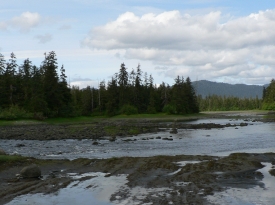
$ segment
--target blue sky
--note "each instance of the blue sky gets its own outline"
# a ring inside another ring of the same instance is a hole
[[[231,0],[192,0],[178,1],[154,0],[150,1],[140,0],[131,1],[111,0],[20,0],[0,0],[0,51],[8,61],[11,52],[15,52],[19,66],[27,57],[36,65],[40,65],[44,57],[44,52],[56,51],[59,66],[64,65],[71,84],[80,86],[95,85],[102,80],[108,81],[113,74],[119,70],[120,64],[124,62],[129,71],[136,68],[139,63],[143,71],[153,75],[155,83],[167,82],[171,85],[174,78],[178,75],[191,78],[192,81],[199,80],[209,80],[218,82],[256,84],[267,84],[275,75],[275,1],[269,0],[254,1],[248,0],[237,1]]]

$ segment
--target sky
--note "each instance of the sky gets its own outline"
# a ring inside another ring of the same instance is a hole
[[[235,84],[239,83],[260,85],[269,83],[271,79],[275,77],[275,0],[269,0],[150,0],[47,0],[0,0],[0,52],[8,61],[12,52],[17,56],[17,64],[21,65],[25,59],[29,58],[33,64],[39,66],[43,60],[45,52],[56,51],[59,68],[63,65],[71,85],[76,85],[82,88],[88,86],[97,86],[99,82],[103,80],[107,83],[115,73],[119,71],[121,63],[125,64],[129,73],[139,65],[142,71],[152,75],[156,84],[164,82],[172,85],[176,76],[190,77],[192,81],[205,80]]]

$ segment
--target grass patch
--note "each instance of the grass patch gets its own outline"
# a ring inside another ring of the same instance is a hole
[[[100,122],[105,120],[109,120],[113,121],[118,120],[127,120],[127,119],[131,120],[148,119],[158,121],[167,121],[174,120],[183,121],[195,118],[200,118],[209,116],[210,114],[201,113],[184,115],[171,115],[164,113],[159,113],[155,114],[145,114],[123,115],[119,115],[111,117],[103,116],[84,116],[65,118],[48,118],[43,121],[35,120],[29,120],[25,119],[19,120],[0,120],[0,126],[18,125],[47,124],[74,124],[89,123],[93,123]],[[106,132],[110,132],[112,133],[116,130],[112,128],[107,128]],[[136,131],[132,131],[134,135]]]
[[[141,132],[136,128],[131,128],[130,130],[129,128],[128,134],[133,135],[137,135]]]
[[[116,136],[119,130],[118,131],[119,128],[115,126],[106,126],[105,128],[104,126],[104,131],[105,131],[107,135],[114,136]]]
[[[0,155],[0,164],[3,163],[7,163],[11,162],[22,161],[24,158],[25,160],[25,157],[14,155]]]

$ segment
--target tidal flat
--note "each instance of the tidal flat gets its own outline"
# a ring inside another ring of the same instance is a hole
[[[0,165],[0,204],[73,204],[77,203],[105,205],[116,204],[259,204],[272,204],[275,198],[271,195],[275,160],[275,124],[273,118],[261,113],[230,112],[210,114],[206,117],[196,119],[184,120],[173,119],[169,121],[146,119],[131,120],[94,123],[62,125],[43,125],[9,126],[1,127],[0,147],[10,156],[24,156],[21,158],[10,162],[2,161]],[[38,179],[25,179],[16,177],[22,168],[30,164],[37,164],[42,172],[42,177]],[[66,136],[66,132],[72,132],[78,137]],[[45,139],[50,131],[54,134]]]

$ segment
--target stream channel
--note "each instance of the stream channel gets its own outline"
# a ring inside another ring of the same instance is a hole
[[[134,157],[149,157],[159,155],[200,155],[223,156],[238,152],[255,153],[275,152],[275,122],[266,123],[258,121],[235,119],[201,119],[199,120],[185,123],[197,124],[204,123],[213,123],[225,125],[227,123],[239,125],[235,127],[227,127],[220,129],[179,129],[177,134],[170,134],[168,130],[157,133],[144,134],[136,136],[119,138],[114,142],[107,140],[98,140],[99,144],[94,146],[92,140],[51,140],[44,141],[34,140],[0,140],[1,147],[9,154],[17,154],[44,159],[55,159],[98,158],[105,158],[129,156]],[[96,177],[76,185],[72,184],[66,188],[59,191],[58,194],[45,195],[39,194],[21,196],[8,203],[9,205],[22,204],[88,204],[99,205],[122,204],[140,204],[130,200],[120,203],[110,202],[109,198],[112,193],[126,184],[127,180],[125,175],[104,178],[101,173],[89,173]],[[211,204],[274,204],[275,198],[274,192],[275,182],[275,178],[270,175],[267,169],[264,168],[259,170],[264,176],[263,182],[265,186],[249,189],[230,189],[225,192],[218,193],[205,199]],[[142,193],[151,192],[141,187],[131,191],[133,195],[142,197]],[[89,189],[85,189],[87,183],[95,185]],[[157,137],[174,139],[168,140],[156,139]],[[239,126],[240,123],[248,123],[248,126]],[[267,167],[271,167],[271,163],[263,164]],[[163,191],[159,189],[159,194]],[[24,146],[17,146],[20,144]]]

